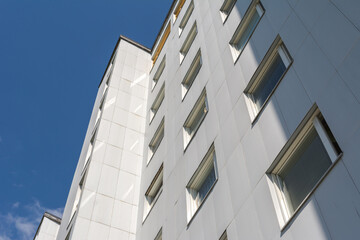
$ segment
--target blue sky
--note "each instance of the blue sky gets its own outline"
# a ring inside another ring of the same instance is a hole
[[[1,189],[0,200],[0,240],[17,239],[32,239],[43,212],[48,211],[60,215],[65,203],[82,145],[98,86],[119,35],[124,35],[146,46],[151,47],[173,0],[141,0],[135,1],[117,0],[32,0],[0,0],[0,77],[1,81],[0,92],[0,185]]]

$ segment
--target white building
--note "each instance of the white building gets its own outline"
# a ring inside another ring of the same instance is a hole
[[[94,108],[65,209],[57,239],[131,239],[144,240],[163,239],[167,240],[270,239],[358,239],[360,235],[360,149],[360,14],[360,2],[355,0],[175,0],[151,50],[124,37],[120,37],[100,85]]]
[[[38,228],[35,234],[34,240],[56,240],[58,232],[60,227],[61,221],[61,219],[49,213],[45,212],[41,220]]]

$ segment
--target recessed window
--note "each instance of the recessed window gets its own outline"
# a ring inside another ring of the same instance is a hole
[[[110,80],[113,70],[114,65],[114,61],[115,57],[110,64],[110,67],[109,65],[108,70],[105,75],[106,83],[105,81],[105,86],[103,91],[103,95],[105,95],[105,93],[108,89],[110,81]]]
[[[220,14],[223,22],[225,22],[230,13],[236,2],[236,0],[225,0],[223,4],[220,9]]]
[[[152,90],[153,90],[160,78],[165,68],[166,62],[166,56],[164,56],[155,74],[153,78],[152,85]]]
[[[189,19],[194,9],[194,3],[192,0],[184,15],[182,20],[181,21],[179,25],[179,36],[180,36],[186,26]]]
[[[196,21],[193,25],[180,50],[180,63],[182,63],[182,62],[189,50],[197,34],[197,26]]]
[[[276,189],[276,198],[279,204],[277,204],[281,210],[281,224],[283,227],[306,200],[339,157],[342,152],[338,145],[325,120],[317,108],[310,116],[305,125],[304,123],[289,141],[274,162],[268,173]]]
[[[226,229],[225,231],[219,239],[220,240],[228,240],[227,235]]]
[[[279,37],[278,37],[272,45],[269,51],[264,58],[244,91],[247,97],[247,102],[251,118],[253,120],[255,119],[266,103],[285,74],[290,65],[292,60],[284,45]]]
[[[174,22],[175,22],[180,13],[181,10],[185,2],[185,0],[179,0],[179,1],[174,11],[173,18],[174,18]]]
[[[158,110],[160,107],[161,103],[162,103],[165,96],[165,84],[164,82],[161,88],[152,105],[150,109],[150,123],[151,123]]]
[[[200,96],[196,102],[194,106],[186,120],[183,126],[184,146],[185,151],[187,147],[191,140],[195,135],[206,115],[208,111],[208,106],[205,87]]]
[[[156,61],[159,56],[162,49],[170,33],[171,29],[170,21],[167,25],[167,26],[164,31],[160,40],[152,57],[153,65],[154,65]]]
[[[86,158],[85,157],[84,169],[86,168],[90,159],[92,155],[93,149],[95,142],[95,140],[96,132],[93,134],[88,147]]]
[[[191,64],[189,69],[186,74],[182,82],[182,99],[183,99],[190,88],[196,77],[202,65],[202,58],[200,48]]]
[[[215,151],[214,144],[212,144],[210,148],[201,162],[199,166],[190,180],[186,187],[187,203],[187,219],[189,223],[199,208],[203,203],[211,191],[217,180],[218,176]]]
[[[156,236],[154,240],[162,240],[162,227]]]
[[[65,240],[70,240],[70,236],[72,231],[72,228],[71,228],[65,238]]]
[[[164,117],[161,122],[149,144],[148,162],[146,163],[149,163],[154,154],[158,148],[164,136]]]
[[[163,179],[163,164],[162,164],[152,181],[145,194],[144,208],[143,221],[144,221],[152,208],[160,195],[162,191]]]
[[[250,38],[264,13],[264,10],[260,2],[256,1],[253,1],[240,23],[235,32],[231,40],[230,41],[230,46],[234,62],[235,61],[236,61],[245,47]]]
[[[104,105],[106,94],[107,96],[108,89],[106,89],[105,93],[103,95],[102,99],[101,99],[99,108],[97,114],[95,121],[95,127],[93,128],[97,128],[98,123],[102,113]]]
[[[83,186],[85,177],[85,175],[84,175],[81,180],[78,186],[75,198],[73,205],[73,207],[71,213],[71,217],[69,223],[71,223],[73,218],[74,218],[75,214],[79,209],[79,204],[81,196],[83,190]]]

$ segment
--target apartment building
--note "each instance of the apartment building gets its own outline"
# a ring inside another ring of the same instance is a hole
[[[357,239],[360,234],[360,159],[360,16],[357,12],[360,2],[352,0],[174,0],[152,49],[147,48],[123,36],[119,38],[100,85],[82,150],[69,194],[57,239],[97,239],[178,240],[297,239]]]

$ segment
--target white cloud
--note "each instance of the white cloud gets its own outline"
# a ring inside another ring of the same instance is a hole
[[[12,208],[18,208],[20,205],[20,203],[18,202],[16,202],[12,204]],[[1,240],[1,239],[0,238],[0,240]]]
[[[60,217],[62,216],[63,208],[50,209],[42,206],[38,200],[34,199],[33,203],[24,206],[21,212],[21,215],[11,212],[4,214],[0,213],[0,240],[8,240],[12,239],[27,240],[33,238],[44,212],[48,212]],[[17,202],[12,205],[14,210],[15,209],[19,208],[20,204],[21,203]]]
[[[4,235],[0,235],[0,240],[11,240],[8,236]]]

